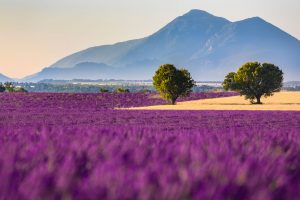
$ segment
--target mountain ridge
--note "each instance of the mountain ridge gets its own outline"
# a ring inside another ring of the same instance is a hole
[[[143,38],[121,42],[110,45],[102,45],[93,47],[77,52],[59,60],[35,75],[31,76],[26,80],[36,81],[41,80],[45,74],[45,70],[48,71],[68,68],[83,72],[88,76],[88,72],[83,71],[90,69],[89,63],[103,64],[108,66],[106,73],[100,73],[102,69],[99,68],[98,78],[111,79],[109,78],[134,79],[150,79],[158,66],[165,63],[172,63],[179,67],[183,66],[190,70],[193,76],[197,80],[205,79],[216,80],[222,80],[227,73],[231,71],[235,71],[242,63],[249,61],[272,62],[282,68],[286,75],[286,80],[296,80],[295,78],[300,76],[299,64],[300,41],[296,38],[270,23],[259,17],[254,17],[234,22],[221,17],[217,17],[205,11],[198,10],[194,9],[187,13],[176,18],[155,33]],[[79,73],[74,72],[72,76],[63,76],[68,79],[82,78]],[[49,78],[57,78],[54,72]],[[92,74],[91,71],[91,76],[95,75],[95,67]],[[80,69],[73,67],[80,65]],[[63,73],[63,69],[57,75]]]
[[[13,79],[1,73],[0,74],[0,83],[8,82],[13,81]]]

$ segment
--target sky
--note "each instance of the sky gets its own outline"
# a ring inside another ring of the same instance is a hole
[[[300,28],[299,24],[300,14],[300,0],[150,0],[38,0],[0,0],[0,73],[15,78],[20,78],[37,72],[64,57],[75,52],[94,46],[141,38],[149,35],[155,32],[177,17],[184,14],[192,9],[197,9],[204,10],[212,14],[226,18],[232,21],[236,21],[251,17],[258,16],[275,25],[297,38],[300,39]]]

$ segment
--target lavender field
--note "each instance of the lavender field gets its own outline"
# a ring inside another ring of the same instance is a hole
[[[117,108],[165,104],[166,102],[150,94],[135,93],[73,94],[27,93],[29,94],[3,93],[0,98],[0,199],[128,199],[201,199],[228,200],[238,199],[261,200],[300,199],[300,112],[278,111],[158,111],[114,110]],[[230,96],[235,93],[195,93],[190,97],[179,101]]]

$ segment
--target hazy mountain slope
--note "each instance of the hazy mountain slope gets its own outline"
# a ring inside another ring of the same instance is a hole
[[[125,42],[118,43],[113,45],[106,45],[89,48],[85,50],[75,53],[62,59],[50,66],[50,67],[55,68],[71,68],[80,63],[85,62],[105,63],[109,65],[114,64],[116,60],[117,60],[125,54],[131,49],[136,47],[138,45],[143,41],[143,39],[139,39],[137,40],[133,40]]]
[[[223,18],[216,17],[204,11],[193,10],[183,16],[177,18],[160,30],[147,38],[139,45],[135,48],[132,49],[125,55],[119,61],[120,64],[129,63],[134,63],[138,61],[149,60],[158,60],[162,62],[169,62],[182,63],[189,58],[191,54],[204,45],[207,40],[226,24],[230,23],[229,21]]]
[[[231,22],[223,18],[214,16],[204,11],[192,10],[186,14],[177,18],[157,32],[147,37],[142,39],[91,48],[74,54],[62,59],[45,70],[35,75],[35,80],[47,78],[62,79],[57,77],[84,78],[92,78],[98,75],[98,79],[107,76],[104,78],[141,79],[150,79],[159,65],[165,63],[173,63],[179,67],[183,66],[189,69],[196,80],[222,80],[227,73],[231,71],[235,71],[243,62],[252,61],[270,62],[280,66],[285,73],[285,80],[299,80],[300,74],[300,44],[299,40],[260,18],[256,17],[236,22]],[[81,65],[80,70],[75,66],[81,63],[101,63],[105,64],[107,68],[97,71],[97,69],[91,69],[85,65]],[[68,68],[71,70],[65,71],[58,71],[62,68]],[[68,75],[63,75],[63,73],[68,73]]]
[[[42,71],[32,76],[27,77],[22,81],[31,82],[37,82],[43,79],[69,80],[74,79],[89,79],[93,80],[100,79],[104,79],[107,77],[119,78],[113,68],[105,64],[101,63],[83,62],[85,63],[80,63],[76,65],[72,68],[57,68],[51,67],[43,69]]]
[[[8,81],[12,81],[14,80],[0,73],[0,83],[3,83]]]
[[[300,74],[300,69],[299,65],[300,59],[300,41],[284,32],[278,28],[260,18],[256,17],[226,25],[216,34],[210,38],[203,48],[200,49],[197,53],[193,55],[190,64],[197,75],[198,66],[196,65],[203,62],[202,69],[210,74],[206,74],[211,77],[215,76],[217,80],[221,80],[225,72],[230,71],[235,71],[242,63],[249,61],[253,61],[270,62],[280,66],[286,74],[285,78],[288,80],[299,80],[297,78]]]

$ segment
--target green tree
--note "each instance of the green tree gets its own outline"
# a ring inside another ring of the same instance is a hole
[[[145,88],[140,90],[137,92],[144,93],[151,93],[151,90],[147,89],[146,90]]]
[[[261,98],[262,96],[266,97],[271,96],[276,92],[280,91],[283,85],[283,72],[278,67],[273,64],[268,63],[248,62],[241,66],[236,73],[231,71],[225,78],[223,83],[223,87],[226,91],[230,90],[239,92],[241,96],[244,95],[246,99],[249,99],[251,103],[261,104]],[[256,98],[256,102],[254,101]]]
[[[28,92],[25,88],[21,87],[16,87],[14,90],[14,92]]]
[[[229,90],[234,90],[235,85],[233,84],[235,84],[234,80],[234,76],[237,74],[235,72],[231,72],[227,75],[226,75],[225,79],[222,85],[223,85],[224,90],[228,91]]]
[[[100,88],[100,92],[102,93],[106,93],[110,91],[109,90],[105,88]]]
[[[117,87],[116,92],[121,93],[129,93],[130,92],[129,89],[122,88],[118,88]]]
[[[185,69],[178,69],[173,65],[169,64],[165,64],[160,66],[153,77],[153,84],[156,90],[160,93],[162,97],[169,101],[174,105],[175,104],[178,97],[182,97],[187,96],[192,92],[192,88],[195,86],[195,82],[192,78],[189,72]]]
[[[15,88],[15,87],[12,82],[8,82],[4,83],[4,86],[7,92],[14,92]]]
[[[1,83],[0,84],[0,92],[5,92],[5,90],[6,90],[4,85]]]

